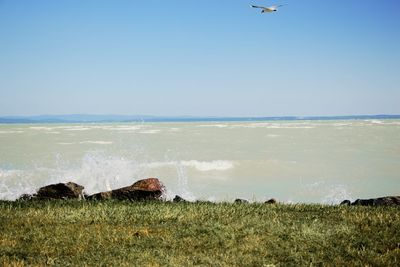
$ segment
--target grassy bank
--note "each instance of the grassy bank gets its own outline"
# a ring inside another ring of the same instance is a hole
[[[76,266],[94,265],[99,266],[260,266],[275,265],[279,266],[340,265],[377,265],[394,266],[400,264],[400,209],[395,207],[349,207],[310,205],[221,204],[203,203],[141,203],[119,202],[37,202],[30,203],[0,202],[0,265],[5,266],[43,265]]]

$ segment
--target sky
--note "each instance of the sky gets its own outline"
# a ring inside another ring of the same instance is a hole
[[[241,0],[57,0],[0,0],[0,116],[14,115],[65,114],[132,114],[167,116],[312,116],[379,114],[400,114],[400,0],[287,0],[283,1]],[[262,14],[257,10],[249,5],[287,4],[277,12]]]

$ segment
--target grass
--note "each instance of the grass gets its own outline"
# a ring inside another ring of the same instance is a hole
[[[53,202],[0,202],[0,266],[42,266],[46,265],[65,266],[259,266],[312,266],[316,265],[341,266],[400,266],[400,209],[395,207],[370,207],[303,205],[284,205],[209,203],[152,203],[55,201]]]

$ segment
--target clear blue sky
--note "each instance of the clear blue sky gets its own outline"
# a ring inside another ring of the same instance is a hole
[[[0,115],[69,114],[73,113],[223,116],[341,115],[376,114],[400,114],[400,0],[301,0],[269,1],[253,0],[145,0],[0,0]],[[248,4],[269,5],[275,3],[287,3],[277,13],[260,15],[259,10],[251,9]]]

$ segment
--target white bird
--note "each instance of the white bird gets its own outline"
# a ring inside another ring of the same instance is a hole
[[[284,5],[276,5],[268,7],[259,6],[251,5],[252,6],[250,7],[257,8],[261,9],[261,13],[270,12],[274,12],[278,11],[278,8]]]

